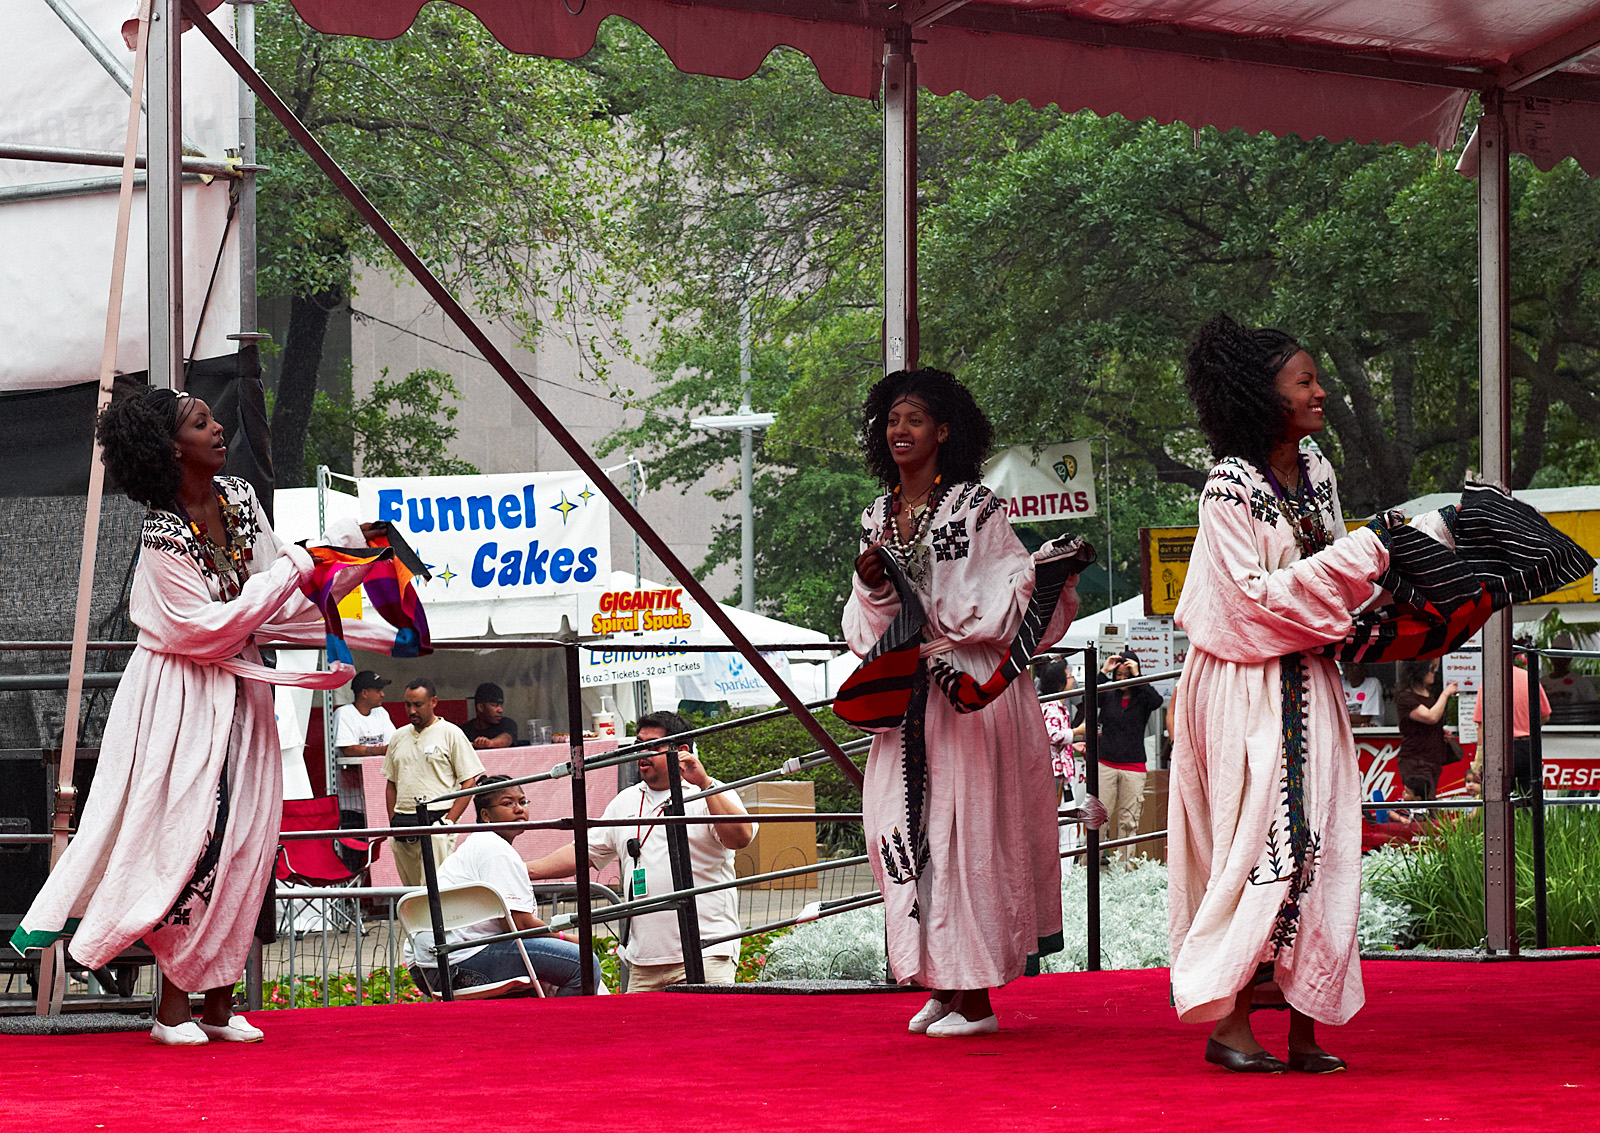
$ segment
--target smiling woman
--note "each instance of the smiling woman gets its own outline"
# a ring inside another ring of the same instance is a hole
[[[114,698],[95,776],[74,837],[11,940],[17,951],[46,946],[68,934],[71,957],[95,969],[141,939],[159,961],[163,983],[151,1037],[171,1045],[258,1041],[263,1033],[232,1013],[232,996],[271,877],[281,810],[282,768],[270,683],[330,688],[350,675],[285,673],[262,666],[254,634],[320,647],[326,638],[323,617],[299,592],[313,565],[304,549],[279,543],[247,482],[220,474],[228,453],[206,403],[171,390],[125,387],[102,414],[96,429],[109,471],[128,496],[148,505],[128,607],[140,637]],[[389,651],[395,632],[370,622],[351,622],[345,629],[353,646]],[[188,995],[204,991],[204,1013],[192,1021]]]
[[[1077,609],[1075,577],[1094,552],[1077,545],[1054,606],[1034,610],[1035,592],[1053,592],[1008,524],[1004,502],[977,481],[993,436],[989,422],[966,388],[947,372],[923,370],[891,374],[872,388],[863,411],[862,439],[866,463],[887,490],[862,516],[862,547],[842,625],[856,654],[881,658],[886,631],[908,618],[926,618],[909,652],[915,667],[895,712],[843,716],[875,734],[865,773],[863,812],[869,858],[885,902],[888,958],[896,980],[929,988],[933,995],[908,1024],[913,1033],[953,1037],[989,1034],[999,1029],[988,992],[1022,975],[1030,957],[1061,948],[1060,863],[1049,739],[1031,681],[988,682],[979,698],[957,694],[966,673],[994,673],[1032,618],[1039,648],[1058,640]],[[892,559],[904,591],[887,576],[883,555]]]
[[[1360,776],[1337,668],[1312,650],[1351,631],[1353,612],[1373,597],[1373,580],[1389,565],[1389,516],[1346,535],[1332,466],[1299,442],[1323,429],[1324,396],[1313,359],[1291,336],[1272,328],[1248,329],[1220,314],[1203,328],[1188,351],[1186,384],[1217,461],[1201,494],[1191,572],[1175,615],[1192,643],[1174,700],[1169,839],[1169,909],[1174,1004],[1185,1022],[1215,1022],[1204,1059],[1238,1072],[1337,1071],[1345,1064],[1316,1045],[1314,1021],[1343,1024],[1363,1003],[1356,931],[1360,875]],[[1265,1051],[1250,1032],[1249,1013],[1255,984],[1276,981],[1291,1011],[1287,1062]]]

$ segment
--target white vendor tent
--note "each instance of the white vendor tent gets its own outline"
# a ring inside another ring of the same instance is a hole
[[[675,707],[680,700],[725,701],[733,707],[760,707],[777,705],[778,698],[736,651],[705,654],[706,666],[701,673],[651,679],[651,704],[658,709]],[[831,650],[774,652],[762,651],[784,681],[808,704],[832,694],[827,679],[827,662],[835,655]],[[736,607],[719,604],[738,629],[758,648],[766,645],[823,644],[831,640],[827,635]],[[613,571],[611,588],[617,590],[634,588],[634,574],[624,571]],[[702,638],[702,644],[726,644],[727,636],[714,624],[709,624]],[[658,588],[662,585],[644,578],[638,588]]]

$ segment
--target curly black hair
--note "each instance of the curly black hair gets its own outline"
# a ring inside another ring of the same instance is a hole
[[[1224,314],[1215,315],[1199,332],[1187,350],[1185,386],[1215,458],[1242,457],[1264,466],[1274,445],[1285,439],[1286,407],[1275,386],[1276,377],[1287,361],[1305,348],[1289,334],[1273,328],[1252,329],[1241,326]]]
[[[867,468],[885,487],[899,483],[899,472],[888,446],[886,431],[888,413],[895,404],[910,396],[922,402],[937,422],[951,426],[947,439],[938,447],[937,462],[939,472],[947,483],[981,480],[982,466],[993,444],[993,428],[968,389],[950,373],[934,369],[893,372],[872,386],[864,405],[860,439]]]
[[[1072,674],[1068,660],[1064,658],[1057,658],[1046,664],[1040,671],[1038,682],[1038,691],[1042,696],[1066,691]]]
[[[110,403],[97,418],[96,433],[106,466],[113,480],[129,498],[151,507],[175,510],[173,504],[182,481],[181,464],[174,445],[181,416],[177,411],[177,399],[172,391],[133,383],[118,383]]]

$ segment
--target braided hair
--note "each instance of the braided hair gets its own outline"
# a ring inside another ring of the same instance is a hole
[[[171,510],[182,481],[182,468],[174,443],[180,424],[194,400],[169,390],[130,383],[118,383],[111,403],[98,415],[96,433],[106,466],[112,478],[128,497],[149,507]]]
[[[1305,348],[1289,334],[1273,328],[1247,329],[1220,312],[1200,330],[1187,350],[1185,385],[1215,458],[1241,457],[1264,466],[1274,445],[1285,438],[1286,407],[1276,388],[1276,376],[1286,363]]]
[[[950,426],[948,437],[938,446],[937,469],[947,483],[980,481],[983,466],[993,442],[993,428],[968,389],[949,372],[933,369],[893,372],[872,386],[863,409],[861,440],[867,469],[886,487],[899,482],[899,471],[890,451],[886,435],[887,419],[892,406],[912,396],[924,404],[935,421]]]

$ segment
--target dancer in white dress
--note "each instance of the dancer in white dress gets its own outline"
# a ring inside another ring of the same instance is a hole
[[[1205,1059],[1239,1072],[1335,1071],[1345,1064],[1316,1045],[1314,1023],[1344,1024],[1363,1004],[1356,934],[1360,877],[1360,775],[1337,665],[1309,650],[1345,637],[1389,560],[1388,516],[1346,535],[1331,466],[1298,442],[1322,430],[1324,394],[1311,356],[1280,330],[1248,330],[1220,315],[1204,328],[1189,351],[1187,385],[1217,459],[1199,504],[1199,532],[1176,616],[1191,642],[1175,704],[1169,823],[1169,887],[1173,998],[1182,1020],[1215,1022]],[[1254,984],[1271,978],[1281,989],[1290,1011],[1288,1064],[1265,1051],[1251,1033],[1249,1014]]]
[[[1022,975],[1029,956],[1061,949],[1060,865],[1050,744],[1031,680],[1016,680],[982,710],[961,713],[929,678],[927,657],[939,656],[956,670],[985,677],[1006,658],[1034,592],[1034,560],[1011,530],[1003,501],[977,483],[993,431],[967,390],[948,373],[924,370],[891,374],[872,389],[864,410],[863,441],[869,467],[890,491],[863,512],[863,544],[843,622],[846,638],[857,653],[865,655],[893,621],[901,605],[879,559],[879,547],[889,550],[916,592],[927,618],[905,723],[875,736],[867,764],[863,803],[869,857],[885,901],[889,962],[898,981],[928,987],[934,995],[912,1021],[911,1031],[939,1036],[989,1033],[998,1028],[988,991]],[[1040,639],[1041,648],[1057,641],[1077,610],[1074,570]]]
[[[65,933],[72,958],[95,969],[142,939],[161,965],[162,987],[152,1038],[173,1045],[259,1040],[263,1033],[232,1012],[232,999],[272,872],[281,815],[282,769],[271,684],[329,688],[351,679],[349,665],[324,673],[296,673],[263,667],[253,635],[319,646],[325,641],[324,619],[298,591],[313,562],[303,548],[279,544],[247,482],[219,475],[227,456],[221,428],[203,401],[169,390],[123,389],[99,419],[98,434],[110,474],[129,496],[148,505],[130,598],[130,616],[140,635],[110,709],[95,776],[75,836],[11,939],[17,951],[46,946]],[[349,622],[346,635],[353,646],[389,652],[396,632],[369,622]],[[188,995],[204,991],[200,1022],[192,1021]]]

